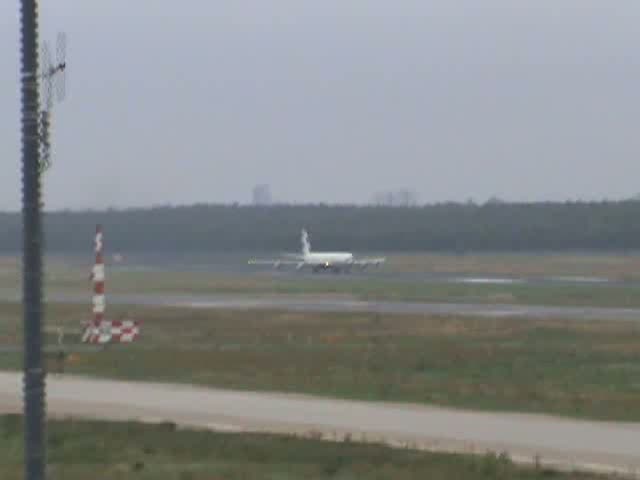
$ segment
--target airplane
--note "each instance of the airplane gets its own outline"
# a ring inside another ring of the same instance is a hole
[[[265,260],[249,260],[249,265],[271,265],[276,268],[279,269],[287,265],[295,265],[296,270],[301,270],[306,267],[309,267],[313,273],[325,271],[331,271],[335,273],[346,272],[350,272],[353,267],[363,270],[369,266],[378,266],[386,261],[386,257],[357,259],[351,252],[312,252],[308,234],[306,230],[302,229],[301,236],[302,250],[301,254],[288,254],[285,259]]]

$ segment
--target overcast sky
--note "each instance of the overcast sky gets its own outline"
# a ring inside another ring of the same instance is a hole
[[[415,190],[423,202],[473,199],[483,201],[494,195],[510,200],[618,199],[640,193],[640,3],[636,0],[471,0],[467,1],[287,0],[102,0],[59,0],[40,3],[41,38],[54,43],[57,29],[68,32],[67,99],[56,107],[53,132],[54,166],[45,178],[47,208],[121,207],[202,202],[249,202],[255,183],[269,183],[276,200],[297,202],[367,202],[377,190],[407,188]],[[0,2],[0,210],[17,210],[20,205],[18,0]]]

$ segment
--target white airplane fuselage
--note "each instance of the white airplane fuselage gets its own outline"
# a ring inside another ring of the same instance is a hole
[[[303,255],[303,262],[311,266],[328,268],[331,267],[346,266],[353,263],[353,254],[348,252],[314,252]]]

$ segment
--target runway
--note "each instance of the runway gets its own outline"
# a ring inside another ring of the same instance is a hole
[[[363,312],[385,314],[423,314],[491,317],[507,317],[543,319],[547,318],[560,319],[630,321],[640,321],[640,308],[563,307],[557,306],[520,305],[496,304],[400,302],[386,301],[363,301],[343,296],[333,295],[206,295],[180,294],[112,294],[109,298],[109,303],[114,305],[176,307],[215,309],[272,309],[308,312]],[[49,292],[46,296],[47,302],[60,303],[88,303],[91,299],[86,295],[57,292]],[[0,291],[0,300],[19,302],[21,297],[14,292]]]
[[[564,307],[517,305],[485,304],[439,303],[374,301],[350,300],[338,297],[334,298],[307,298],[278,296],[253,299],[225,296],[219,297],[180,299],[165,298],[166,305],[194,308],[276,309],[313,312],[364,312],[386,314],[421,314],[475,316],[494,318],[498,317],[547,318],[566,319],[631,321],[640,320],[640,309],[581,307]]]
[[[516,461],[532,462],[538,455],[543,463],[565,468],[580,467],[594,470],[627,472],[640,467],[640,424],[622,424],[580,421],[542,416],[461,411],[424,406],[359,402],[280,394],[243,392],[201,388],[183,385],[136,383],[71,377],[49,376],[47,383],[47,407],[50,415],[119,420],[136,420],[149,422],[170,421],[180,425],[221,430],[242,430],[297,433],[315,432],[329,439],[342,439],[349,433],[354,440],[381,441],[397,445],[410,445],[425,449],[482,453],[486,451],[507,451]],[[22,379],[19,373],[0,372],[0,413],[20,412],[22,402]]]

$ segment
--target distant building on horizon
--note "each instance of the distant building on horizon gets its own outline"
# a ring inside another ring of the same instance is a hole
[[[377,192],[374,196],[373,201],[374,205],[382,206],[407,207],[416,206],[418,202],[416,193],[412,191],[404,189],[405,190]]]
[[[254,205],[259,205],[263,206],[272,204],[272,197],[270,187],[268,184],[259,184],[254,187],[252,193],[252,201]]]

